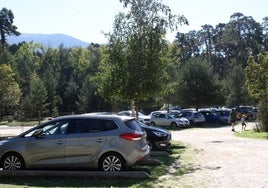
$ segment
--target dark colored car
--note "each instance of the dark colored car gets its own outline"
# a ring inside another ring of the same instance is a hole
[[[239,121],[243,115],[245,116],[247,121],[252,121],[257,119],[257,114],[258,112],[256,107],[250,106],[239,106],[235,108],[236,116]]]
[[[205,110],[199,110],[199,112],[200,112],[204,115],[205,119],[205,122],[208,123],[223,124],[227,124],[229,119],[229,112],[227,111],[222,110],[218,109],[219,110],[213,110],[207,109]]]
[[[159,127],[153,126],[149,126],[141,122],[138,124],[145,130],[147,134],[147,138],[148,144],[150,148],[151,151],[164,150],[169,149],[171,146],[171,133],[167,130]]]

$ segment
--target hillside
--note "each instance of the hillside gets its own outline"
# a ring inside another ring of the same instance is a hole
[[[79,46],[84,47],[84,48],[89,46],[89,43],[83,41],[67,35],[63,34],[31,34],[23,33],[19,36],[8,36],[7,39],[7,43],[11,45],[13,44],[17,44],[24,41],[26,42],[30,42],[32,41],[36,43],[41,43],[48,47],[57,48],[62,44],[66,47],[68,48],[70,47]]]

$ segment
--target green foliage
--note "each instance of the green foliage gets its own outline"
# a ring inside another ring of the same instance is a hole
[[[5,50],[4,49],[4,46],[6,42],[6,36],[14,35],[17,36],[21,34],[17,31],[17,28],[13,23],[14,16],[12,11],[7,9],[8,8],[2,8],[2,10],[0,12],[0,26],[1,44],[1,51]]]
[[[24,97],[21,107],[22,105],[22,112],[25,118],[39,117],[46,113],[47,109],[46,98],[47,100],[47,91],[41,79],[35,74],[34,73],[31,79],[30,88],[29,96],[28,94],[25,98]]]
[[[218,105],[222,104],[223,98],[221,90],[221,85],[216,75],[214,75],[209,63],[199,58],[188,61],[183,67],[180,72],[180,78],[177,92],[177,96],[180,100],[180,104],[187,107],[191,106],[192,107],[201,107],[209,105],[213,105],[217,104]]]
[[[197,31],[190,31],[187,33],[182,33],[178,32],[176,36],[176,38],[177,40],[173,42],[174,47],[173,48],[173,57],[176,57],[179,61],[177,62],[180,62],[184,64],[187,61],[192,57],[196,57],[199,56],[200,52],[199,45],[200,47],[200,42],[199,40]]]
[[[109,42],[105,57],[100,68],[99,76],[99,91],[102,96],[111,101],[127,101],[129,102],[134,101],[137,106],[151,97],[155,97],[164,94],[167,77],[167,71],[166,73],[167,63],[163,59],[167,51],[167,45],[163,37],[168,29],[172,30],[182,23],[186,23],[188,21],[182,16],[178,16],[172,15],[170,9],[157,1],[147,0],[134,0],[136,1],[121,0],[125,8],[131,8],[127,14],[121,13],[116,16],[114,24],[114,29],[113,34],[109,34]]]
[[[36,69],[36,65],[37,67],[40,59],[34,52],[39,49],[40,46],[36,44],[32,43],[25,43],[21,45],[21,46],[17,51],[15,55],[15,60],[13,64],[12,63],[12,67],[16,74],[16,80],[18,80],[18,82],[22,91],[22,95],[23,97],[29,95],[31,78]]]
[[[44,92],[46,100],[42,102],[45,106],[43,116],[56,116],[68,113],[81,113],[95,111],[106,111],[117,110],[129,106],[130,102],[135,101],[136,106],[151,110],[163,105],[163,103],[185,106],[229,105],[252,104],[259,104],[262,117],[267,117],[265,109],[267,102],[264,88],[267,88],[265,66],[260,63],[267,61],[265,56],[257,58],[257,54],[268,49],[268,18],[263,19],[262,26],[251,17],[238,13],[231,15],[229,23],[221,23],[213,27],[208,24],[203,25],[200,30],[183,33],[177,33],[176,39],[171,45],[164,39],[168,30],[176,30],[182,24],[187,24],[186,17],[178,15],[173,15],[170,8],[157,0],[120,0],[127,11],[118,14],[115,18],[113,32],[106,34],[109,40],[108,44],[104,46],[93,43],[85,49],[80,47],[66,48],[62,45],[57,49],[47,48],[39,44],[23,42],[5,49],[0,55],[0,64],[10,66],[14,83],[10,89],[8,96],[15,96],[15,102],[9,102],[8,107],[1,107],[1,114],[15,114],[20,100],[25,112],[31,116],[38,116],[32,109],[32,92],[36,85]],[[0,13],[0,21],[5,21],[5,31],[1,32],[2,43],[6,35],[16,34],[16,28],[13,24],[14,15],[11,11],[4,8]],[[244,69],[249,63],[249,67],[246,89]],[[32,77],[38,77],[42,85],[33,84]],[[2,86],[0,90],[3,91],[9,87]],[[251,59],[247,62],[248,56],[252,55]],[[0,82],[4,82],[5,78]]]
[[[236,132],[235,135],[237,136],[245,138],[261,139],[268,139],[268,132],[257,132],[253,130],[246,130],[248,131]]]
[[[259,117],[262,123],[262,129],[266,131],[268,131],[268,107],[267,109],[268,103],[268,54],[267,52],[264,54],[259,54],[257,62],[255,61],[254,61],[253,57],[250,57],[248,61],[249,66],[245,69],[246,75],[246,83],[251,96],[258,100],[259,105],[259,113],[260,113]]]
[[[40,63],[39,70],[40,74],[40,78],[43,82],[47,92],[47,104],[48,114],[44,115],[55,117],[59,115],[58,108],[62,103],[61,99],[58,93],[57,92],[57,88],[59,76],[59,68],[57,64],[59,56],[59,51],[56,49],[49,48],[44,54]]]
[[[213,67],[213,71],[219,75],[221,79],[227,78],[228,74],[233,68],[232,62],[235,62],[243,67],[244,69],[247,65],[247,60],[249,55],[253,55],[256,60],[256,58],[258,53],[262,52],[268,45],[267,41],[267,32],[264,36],[263,29],[259,23],[254,20],[251,16],[246,16],[241,13],[235,13],[230,16],[230,21],[227,23],[219,23],[215,28],[210,25],[206,24],[198,31],[190,31],[187,33],[177,33],[176,37],[177,49],[178,53],[174,54],[184,63],[191,58],[201,56],[207,59],[207,61],[211,63]]]
[[[226,95],[227,97],[226,104],[230,106],[237,106],[243,104],[252,104],[252,100],[249,96],[247,88],[245,84],[246,82],[245,74],[243,69],[241,65],[237,65],[233,67],[228,76],[226,80],[226,86],[225,84],[226,92],[227,92]]]
[[[15,81],[14,77],[14,73],[10,66],[5,64],[1,65],[0,66],[0,120],[2,117],[2,115],[7,115],[11,114],[13,115],[16,108],[18,107],[21,93],[18,83]]]

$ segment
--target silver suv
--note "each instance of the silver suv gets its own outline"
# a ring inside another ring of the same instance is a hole
[[[97,168],[104,171],[122,171],[127,167],[131,166],[149,156],[149,147],[146,140],[146,132],[140,127],[135,119],[130,117],[123,117],[111,115],[72,115],[59,117],[31,129],[15,137],[0,141],[0,165],[3,170],[14,170],[40,168]]]

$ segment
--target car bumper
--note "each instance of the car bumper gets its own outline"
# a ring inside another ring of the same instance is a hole
[[[155,149],[156,150],[166,150],[171,148],[171,135],[169,135],[166,139],[162,140],[158,140],[154,141]]]

